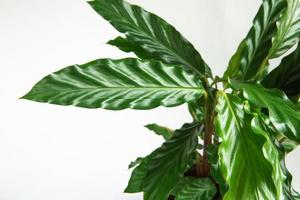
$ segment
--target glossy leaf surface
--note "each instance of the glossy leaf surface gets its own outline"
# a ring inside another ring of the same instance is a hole
[[[198,146],[198,124],[186,124],[180,129],[175,131],[174,135],[171,139],[167,141],[159,148],[155,152],[149,163],[148,169],[147,176],[144,183],[144,200],[150,200],[167,199],[171,191],[179,180],[182,178],[187,169],[191,167],[195,159],[196,155],[196,150]]]
[[[165,142],[164,144],[142,160],[138,166],[133,170],[131,177],[125,192],[130,193],[144,192],[144,197],[146,200],[150,199],[151,200],[157,198],[166,199],[175,185],[183,176],[185,172],[193,163],[195,159],[195,155],[197,147],[198,141],[198,124],[185,124],[182,128],[175,131],[173,137]]]
[[[232,81],[231,84],[237,89],[242,89],[243,91],[244,97],[254,104],[260,107],[269,109],[269,116],[271,121],[274,125],[278,131],[282,132],[288,138],[295,141],[300,142],[300,106],[297,105],[291,102],[288,98],[282,91],[275,89],[267,89],[260,85],[256,84],[247,83],[243,83],[235,81]]]
[[[172,191],[172,193],[176,198],[176,200],[212,200],[217,191],[215,186],[211,179],[207,178],[200,178],[184,177],[175,187]]]
[[[127,108],[138,109],[150,109],[161,105],[166,106],[176,106],[199,98],[203,93],[201,81],[195,76],[184,71],[179,66],[171,66],[154,61],[143,61],[135,59],[123,59],[119,60],[101,59],[82,65],[74,65],[61,70],[46,77],[36,84],[30,92],[22,98],[35,101],[63,105],[71,105],[88,108],[102,108],[114,110],[118,110]]]
[[[187,41],[175,28],[159,17],[152,13],[146,11],[140,7],[135,5],[132,5],[122,0],[95,0],[89,2],[96,12],[111,23],[118,31],[125,34],[127,39],[144,50],[153,59],[160,60],[166,63],[175,64],[179,64],[186,68],[188,71],[192,71],[197,74],[203,77],[204,75],[211,76],[211,73],[209,68],[200,55],[195,49],[192,44]],[[119,45],[115,42],[114,44],[118,46],[122,46],[122,43]]]
[[[271,133],[272,131],[268,125],[264,123],[260,116],[261,115],[256,115],[256,116],[252,121],[251,125],[253,131],[264,136],[267,140],[263,147],[264,154],[266,159],[272,164],[273,170],[272,177],[276,187],[278,200],[279,199],[283,199],[292,200],[297,199],[296,195],[297,195],[294,191],[291,185],[292,177],[290,173],[288,171],[285,166],[285,152],[281,151],[284,150],[279,146],[281,145],[276,142],[276,140],[272,139],[272,135]]]
[[[286,0],[263,0],[262,4],[258,12],[253,21],[253,25],[245,39],[241,43],[237,51],[230,61],[229,66],[227,70],[224,74],[225,78],[231,77],[235,77],[239,79],[248,80],[254,77],[259,71],[262,65],[267,64],[267,60],[265,60],[269,53],[269,49],[271,48],[272,44],[272,38],[276,31],[276,21],[286,6]]]
[[[224,200],[243,199],[255,200],[266,199],[272,200],[273,199],[277,199],[276,189],[272,179],[272,166],[265,158],[262,149],[266,139],[261,135],[254,133],[251,128],[251,118],[248,114],[244,113],[244,106],[242,102],[238,97],[223,93],[219,98],[219,102],[216,109],[218,113],[216,120],[216,131],[221,138],[222,142],[219,148],[220,165],[222,174],[228,184],[229,188],[224,197]]]
[[[282,17],[278,22],[278,25],[277,32],[273,39],[273,44],[271,50],[270,48],[269,56],[270,58],[274,58],[278,57],[282,55],[290,48],[298,42],[298,39],[300,35],[300,1],[298,0],[287,0],[287,8],[284,15]]]
[[[289,55],[284,58],[283,59],[279,66],[272,71],[263,81],[262,83],[265,87],[270,88],[277,88],[285,92],[285,94],[291,98],[292,98],[300,94],[300,44],[295,51]]]
[[[211,144],[206,150],[207,152],[210,165],[211,169],[210,170],[211,176],[216,183],[217,183],[219,188],[218,189],[222,197],[224,196],[228,189],[228,186],[222,175],[220,165],[218,153],[218,150],[219,146],[214,144]]]

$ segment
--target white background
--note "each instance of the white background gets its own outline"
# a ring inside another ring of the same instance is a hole
[[[139,200],[143,198],[140,194],[134,195],[121,194],[131,173],[127,169],[128,163],[137,157],[146,155],[159,145],[163,140],[145,129],[142,125],[155,122],[175,128],[190,119],[185,106],[169,109],[163,108],[147,111],[139,111],[127,110],[119,112],[108,111],[100,109],[93,110],[36,103],[17,99],[28,91],[34,83],[46,75],[63,67],[76,63],[80,64],[97,58],[108,57],[118,58],[129,56],[104,43],[118,35],[114,29],[91,9],[84,0],[0,0],[0,154],[0,200]],[[259,6],[260,1],[246,0],[176,0],[132,0],[132,1],[161,16],[176,27],[188,39],[194,44],[215,73],[221,75],[225,68],[230,57],[234,52],[239,42],[246,34],[253,18]],[[294,185],[300,191],[300,151],[298,150],[288,157],[288,167],[295,177]]]

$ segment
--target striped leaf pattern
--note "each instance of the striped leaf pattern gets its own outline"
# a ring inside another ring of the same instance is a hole
[[[267,140],[263,147],[264,154],[266,159],[270,162],[273,168],[272,177],[276,187],[277,195],[278,199],[295,200],[299,198],[299,194],[293,190],[291,183],[292,181],[292,177],[285,165],[285,158],[286,154],[280,146],[274,139],[272,136],[272,133],[274,136],[274,130],[271,129],[272,125],[266,123],[261,119],[261,115],[256,115],[252,121],[251,125],[254,132],[258,134],[263,135]]]
[[[133,171],[129,182],[125,192],[130,193],[144,192],[144,199],[148,200],[167,199],[175,185],[180,181],[186,171],[193,163],[195,159],[198,142],[198,130],[199,124],[185,124],[181,129],[175,130],[173,137],[163,143],[163,145],[144,158],[140,163]]]
[[[228,191],[224,195],[224,200],[233,200],[241,199],[258,200],[262,199],[277,200],[277,192],[272,177],[272,166],[264,156],[262,148],[266,141],[266,138],[253,132],[251,128],[251,119],[253,118],[244,112],[244,105],[241,99],[235,96],[221,92],[219,99],[218,104],[216,109],[218,113],[216,120],[216,132],[222,140],[222,142],[219,147],[219,152],[221,172],[229,187]]]
[[[174,135],[171,139],[166,141],[161,147],[156,150],[154,154],[149,163],[147,175],[144,184],[144,200],[150,200],[167,199],[176,184],[183,176],[186,171],[191,167],[195,160],[196,154],[196,150],[198,146],[198,124],[186,124],[180,129],[175,131]]]
[[[300,93],[300,46],[299,44],[297,48],[295,51],[284,58],[283,59],[279,66],[277,67],[267,75],[267,77],[263,80],[262,85],[268,88],[277,88],[283,91],[288,97],[292,99],[297,97]]]
[[[269,54],[270,59],[271,58],[275,58],[280,56],[284,54],[288,49],[296,44],[300,35],[300,0],[287,0],[288,4],[287,8],[284,15],[283,16],[278,22],[278,29],[276,34],[273,39],[273,44]]]
[[[266,58],[272,45],[272,38],[276,31],[276,21],[286,6],[286,0],[264,0],[258,12],[253,21],[253,25],[245,39],[241,43],[236,53],[232,58],[230,62],[227,70],[224,75],[226,77],[236,77],[240,79],[247,80],[253,78],[259,70],[262,64],[263,66],[265,61],[267,62]]]
[[[268,89],[258,84],[246,83],[235,81],[231,81],[231,85],[236,89],[240,89],[244,91],[243,92],[244,97],[252,103],[259,107],[263,108],[267,108],[269,111],[269,116],[271,121],[279,132],[280,132],[290,139],[298,143],[299,145],[300,141],[300,106],[297,105],[291,102],[285,94],[281,91],[277,89]]]
[[[46,77],[36,84],[30,92],[22,98],[35,101],[63,105],[71,105],[88,108],[102,108],[114,110],[118,110],[127,108],[138,109],[150,109],[162,105],[167,107],[179,105],[201,97],[203,90],[201,82],[196,76],[186,72],[179,66],[172,66],[154,61],[144,61],[129,58],[118,60],[102,59],[93,61],[83,65],[76,65],[65,68]]]
[[[146,11],[140,7],[135,5],[132,5],[122,0],[94,0],[88,2],[94,9],[98,13],[107,20],[120,32],[125,34],[129,42],[133,42],[154,59],[162,61],[166,63],[175,64],[181,64],[186,70],[191,71],[203,77],[204,75],[211,76],[211,71],[200,55],[195,49],[192,44],[185,39],[175,28],[159,17],[152,13]],[[117,46],[119,41],[112,42]],[[122,47],[123,43],[118,44]],[[124,37],[122,41],[124,42]]]

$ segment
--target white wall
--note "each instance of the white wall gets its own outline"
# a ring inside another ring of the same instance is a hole
[[[63,107],[45,104],[41,104],[17,99],[30,89],[33,84],[44,76],[65,66],[77,63],[83,63],[97,58],[106,57],[120,58],[127,55],[103,43],[118,35],[110,25],[101,18],[82,0],[0,0],[0,135],[0,200],[115,200],[124,199],[137,200],[142,199],[141,195],[126,195],[122,193],[130,174],[127,168],[129,162],[139,156],[147,155],[153,148],[159,147],[162,140],[145,129],[143,125],[154,122],[176,128],[190,119],[185,106],[169,109],[163,108],[147,111],[137,111],[127,110],[120,112],[101,110],[89,110],[71,107]],[[176,27],[193,43],[216,74],[222,74],[231,55],[235,50],[240,40],[245,36],[258,7],[260,1],[244,0],[220,0],[216,1],[206,0],[131,0],[134,2],[160,15]],[[299,150],[289,156],[288,166],[295,176],[295,185],[300,191]]]

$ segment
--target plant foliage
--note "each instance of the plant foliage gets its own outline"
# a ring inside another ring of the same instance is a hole
[[[235,200],[289,200],[300,199],[299,194],[291,187],[292,177],[285,166],[285,156],[296,148],[300,141],[300,46],[298,42],[300,34],[300,0],[263,0],[250,30],[231,59],[223,77],[213,76],[209,67],[192,44],[177,31],[174,27],[158,16],[135,5],[130,4],[123,0],[94,0],[87,3],[123,35],[107,42],[125,52],[133,52],[138,58],[126,58],[117,60],[107,59],[100,59],[80,65],[72,65],[47,76],[38,82],[23,98],[34,101],[62,105],[69,105],[87,108],[102,108],[111,110],[134,109],[152,109],[159,106],[172,107],[186,103],[193,120],[176,130],[155,124],[145,125],[149,130],[164,138],[164,143],[147,156],[137,158],[128,168],[134,168],[125,193],[143,192],[145,200],[210,200],[214,199]],[[270,60],[283,56],[282,62],[270,72]],[[292,52],[288,50],[298,45]]]

